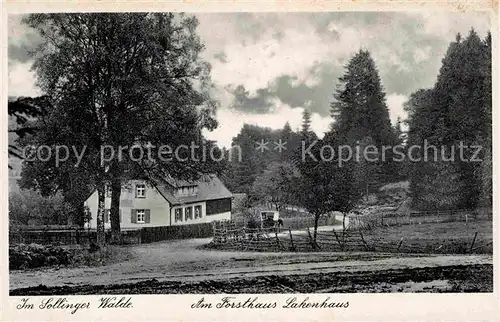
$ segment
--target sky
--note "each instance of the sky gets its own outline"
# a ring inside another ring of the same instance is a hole
[[[490,27],[488,14],[484,13],[426,12],[349,12],[321,13],[211,13],[195,14],[199,20],[198,32],[205,44],[203,58],[213,66],[211,76],[215,86],[214,95],[221,103],[217,113],[219,127],[213,131],[205,133],[206,137],[216,141],[222,146],[230,146],[232,138],[238,134],[244,123],[254,124],[279,129],[288,121],[293,129],[299,129],[304,108],[312,111],[312,129],[321,137],[332,122],[329,112],[329,103],[350,58],[360,49],[369,50],[377,66],[386,95],[386,100],[392,122],[405,117],[403,105],[411,93],[419,89],[432,87],[438,74],[442,59],[450,42],[460,33],[465,37],[473,27],[483,39]],[[41,94],[35,84],[35,74],[30,70],[32,62],[29,52],[37,42],[38,36],[21,23],[21,16],[10,15],[8,21],[8,42],[9,96],[31,96]]]

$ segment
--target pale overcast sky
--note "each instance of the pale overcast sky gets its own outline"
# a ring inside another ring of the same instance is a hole
[[[212,64],[212,77],[217,89],[215,94],[222,104],[218,112],[219,128],[207,134],[208,138],[216,140],[223,146],[229,146],[232,138],[238,133],[245,122],[280,129],[288,120],[294,130],[300,126],[303,108],[308,107],[312,112],[312,127],[320,137],[330,124],[329,106],[336,83],[350,57],[361,48],[369,50],[378,68],[387,96],[387,103],[393,123],[399,117],[405,118],[402,106],[410,94],[418,89],[431,87],[435,81],[442,59],[449,44],[459,32],[465,37],[472,26],[483,39],[489,29],[489,17],[484,13],[379,13],[365,12],[345,13],[239,13],[197,14],[200,22],[198,31],[207,46],[203,57]],[[34,84],[34,75],[30,70],[32,62],[28,53],[38,37],[20,23],[20,16],[10,15],[9,20],[9,96],[30,96],[40,94]]]

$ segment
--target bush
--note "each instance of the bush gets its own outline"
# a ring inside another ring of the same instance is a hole
[[[99,266],[124,261],[130,259],[131,255],[127,248],[112,246],[108,246],[104,248],[93,251],[86,249],[76,249],[68,250],[58,246],[47,246],[36,244],[20,244],[9,247],[9,269],[13,270],[38,268],[52,266]]]
[[[33,190],[22,190],[19,192],[11,193],[9,196],[9,219],[11,223],[26,225],[63,225],[68,223],[68,214],[72,212],[73,209],[69,203],[65,202],[63,196],[59,193],[50,197],[45,197]]]
[[[14,270],[18,269],[39,268],[37,267],[60,265],[68,265],[72,256],[69,251],[57,246],[44,246],[37,244],[20,244],[9,247],[9,268]]]

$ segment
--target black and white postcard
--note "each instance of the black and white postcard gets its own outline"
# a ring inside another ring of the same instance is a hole
[[[2,192],[2,320],[102,320],[228,321],[259,320],[497,320],[500,316],[498,276],[498,216],[494,199],[494,120],[498,112],[498,8],[496,2],[444,3],[427,8],[415,4],[302,2],[293,4],[188,2],[150,4],[86,2],[36,4],[11,1],[4,4],[3,72],[4,136],[3,168],[9,171]]]

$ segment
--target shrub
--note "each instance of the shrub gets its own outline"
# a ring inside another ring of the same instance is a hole
[[[71,205],[64,201],[63,196],[59,193],[50,197],[45,197],[33,190],[22,190],[19,192],[11,193],[9,196],[9,218],[10,222],[25,225],[35,224],[38,225],[48,225],[53,224],[58,225],[67,224],[68,214],[71,213],[72,209]]]
[[[9,265],[10,269],[19,269],[36,268],[45,266],[62,265],[68,265],[70,262],[71,254],[69,251],[57,246],[44,246],[37,244],[20,244],[9,247]]]
[[[131,254],[127,248],[115,246],[110,246],[94,251],[87,249],[74,249],[70,250],[57,246],[47,246],[36,244],[17,244],[9,247],[9,269],[13,270],[38,268],[52,266],[99,266],[127,260],[131,258]]]

